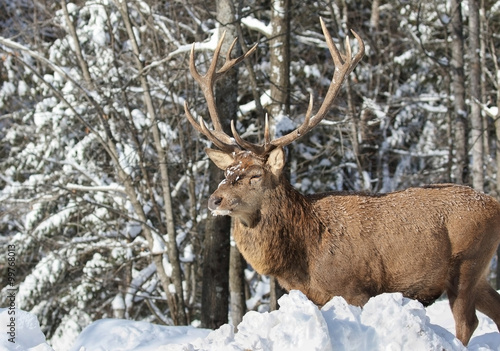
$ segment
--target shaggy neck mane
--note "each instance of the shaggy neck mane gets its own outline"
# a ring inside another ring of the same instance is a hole
[[[284,288],[289,288],[285,282],[293,282],[295,288],[306,283],[309,257],[314,254],[316,246],[306,246],[306,242],[319,244],[324,227],[314,214],[312,207],[306,198],[291,186],[283,176],[277,187],[267,192],[259,215],[251,226],[246,226],[238,219],[234,233],[235,241],[246,260],[260,273],[276,276]],[[306,238],[313,236],[317,238]]]

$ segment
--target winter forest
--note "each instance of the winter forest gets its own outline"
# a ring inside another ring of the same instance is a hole
[[[0,243],[1,305],[6,306],[8,252],[16,253],[16,307],[37,315],[46,338],[53,344],[81,332],[84,327],[100,318],[115,317],[168,325],[198,325],[212,329],[230,321],[236,325],[247,310],[265,311],[274,308],[279,289],[271,278],[258,275],[244,261],[230,238],[231,224],[228,217],[213,217],[207,209],[207,198],[221,181],[222,173],[210,163],[203,150],[210,144],[187,121],[183,107],[186,102],[195,117],[209,118],[204,96],[189,72],[189,55],[193,42],[196,69],[205,73],[222,32],[226,32],[221,57],[225,57],[229,44],[237,37],[234,58],[256,44],[258,49],[216,85],[217,102],[227,127],[232,119],[245,139],[259,141],[263,136],[263,118],[268,113],[275,136],[287,132],[303,121],[311,94],[316,108],[321,105],[335,69],[318,20],[321,16],[340,49],[349,35],[353,52],[359,49],[349,30],[354,29],[366,43],[366,55],[345,82],[331,112],[319,126],[288,148],[288,165],[292,184],[303,193],[338,190],[347,191],[387,192],[432,183],[450,182],[469,185],[500,199],[500,121],[497,107],[500,102],[500,2],[484,0],[355,1],[349,0],[316,1],[160,0],[0,0]],[[496,284],[496,263],[492,262],[491,283]]]

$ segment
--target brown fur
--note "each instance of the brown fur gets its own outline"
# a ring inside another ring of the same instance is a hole
[[[260,273],[275,276],[285,289],[299,289],[318,305],[322,305],[335,296],[343,296],[350,304],[363,306],[371,296],[386,292],[400,292],[427,305],[435,301],[443,292],[447,292],[455,320],[457,337],[466,345],[477,325],[476,308],[491,317],[500,328],[500,295],[488,285],[486,278],[490,261],[500,241],[500,204],[492,198],[468,187],[449,184],[428,186],[380,195],[333,193],[305,196],[296,191],[283,176],[284,152],[280,147],[269,153],[268,159],[246,151],[235,153],[207,150],[208,155],[218,166],[226,171],[226,178],[210,198],[208,207],[216,214],[230,214],[235,220],[234,238],[245,259]]]

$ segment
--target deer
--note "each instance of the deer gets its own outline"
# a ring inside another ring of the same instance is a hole
[[[302,137],[322,121],[333,104],[344,81],[364,56],[364,43],[358,34],[352,31],[359,48],[354,56],[347,35],[343,55],[336,46],[324,22],[320,19],[322,30],[335,67],[331,83],[319,109],[314,115],[312,93],[303,123],[290,133],[271,140],[268,115],[265,119],[263,143],[253,143],[242,138],[231,121],[231,137],[223,130],[215,100],[214,86],[216,81],[255,50],[255,46],[238,58],[230,57],[236,41],[231,44],[222,68],[216,69],[224,37],[222,35],[206,73],[202,76],[195,67],[194,43],[190,55],[190,72],[203,91],[212,123],[212,130],[201,117],[196,121],[185,102],[185,113],[190,124],[217,148],[205,148],[206,155],[226,176],[208,200],[208,209],[215,215],[233,217],[233,237],[244,258],[258,273],[275,277],[284,290],[299,290],[318,306],[322,306],[335,296],[342,296],[349,304],[362,307],[370,298],[379,294],[398,292],[427,306],[446,293],[455,322],[456,336],[466,346],[478,324],[476,309],[490,317],[500,330],[500,296],[486,281],[490,262],[500,242],[500,204],[493,198],[464,185],[446,184],[427,185],[389,193],[373,194],[358,192],[332,192],[303,195],[290,184],[284,171],[286,160],[285,147]]]

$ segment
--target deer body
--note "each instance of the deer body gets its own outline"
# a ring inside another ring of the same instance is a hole
[[[500,206],[496,201],[467,187],[451,185],[414,188],[404,191],[381,195],[331,193],[303,197],[299,193],[287,198],[280,196],[265,202],[269,205],[261,209],[260,221],[250,228],[237,220],[233,237],[246,260],[260,273],[275,276],[284,288],[300,290],[318,305],[323,305],[334,296],[342,296],[351,304],[362,306],[371,297],[384,292],[401,292],[407,297],[416,299],[427,305],[432,303],[453,285],[454,270],[465,259],[479,259],[485,255],[484,270],[476,273],[483,277],[487,272],[489,261],[500,240]],[[297,197],[302,197],[303,210],[297,211]],[[480,221],[469,223],[467,219],[479,217]],[[491,249],[489,253],[484,254],[484,246]]]
[[[210,159],[225,172],[225,178],[210,197],[208,206],[214,215],[230,215],[235,221],[234,236],[237,246],[245,258],[259,273],[275,276],[284,288],[300,290],[317,305],[322,305],[335,296],[342,296],[351,304],[363,306],[371,296],[386,292],[401,292],[404,296],[416,299],[427,305],[433,302],[443,293],[447,293],[455,322],[457,338],[466,346],[477,325],[476,309],[491,317],[500,329],[500,295],[488,284],[487,275],[489,264],[500,242],[500,204],[492,198],[468,187],[449,184],[435,185],[378,195],[337,193],[302,195],[290,185],[283,173],[285,162],[284,147],[303,136],[323,119],[339,91],[343,81],[364,55],[364,46],[360,37],[353,32],[359,45],[359,52],[352,58],[349,41],[346,40],[346,55],[340,54],[321,19],[322,28],[336,68],[324,101],[313,117],[312,112],[312,97],[303,124],[287,135],[271,140],[267,117],[265,127],[263,144],[254,144],[242,139],[232,123],[232,138],[222,130],[213,92],[214,82],[255,49],[236,59],[230,58],[231,46],[224,65],[217,71],[216,65],[223,39],[215,50],[214,58],[206,75],[202,76],[196,71],[192,50],[190,62],[191,73],[201,86],[207,101],[214,130],[209,130],[201,118],[198,124],[185,104],[186,115],[191,124],[221,150],[205,149]]]

